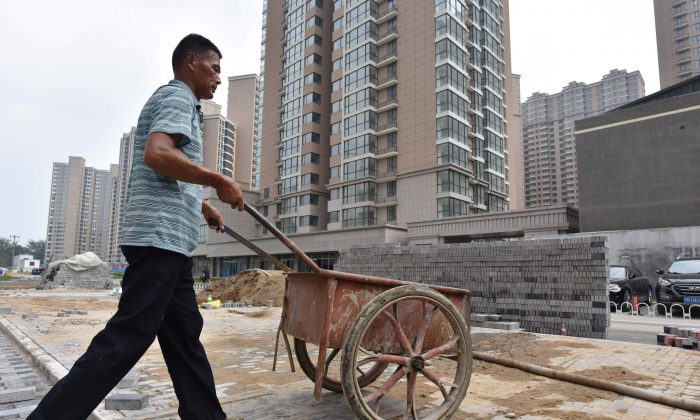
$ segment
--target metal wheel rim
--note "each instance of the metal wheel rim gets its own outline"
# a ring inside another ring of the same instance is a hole
[[[429,411],[423,419],[438,419],[443,418],[450,410],[454,404],[459,405],[461,401],[454,402],[455,395],[459,394],[462,387],[468,387],[470,377],[466,377],[469,370],[468,363],[461,363],[457,361],[452,379],[453,383],[448,392],[447,398],[443,398],[443,402],[437,407],[429,406],[435,411]],[[427,296],[405,296],[391,301],[386,304],[369,319],[363,323],[364,329],[361,334],[359,342],[361,343],[370,327],[377,318],[388,308],[399,302],[406,300],[418,300],[430,303],[434,308],[438,308],[451,325],[454,334],[459,334],[460,328],[457,320],[454,319],[448,308],[441,303]],[[456,343],[460,352],[469,353],[471,349],[471,345],[467,330],[466,340],[462,336]],[[371,419],[379,420],[384,418],[375,413],[374,409],[368,405],[363,397],[359,401],[366,412],[369,413]],[[357,378],[354,374],[355,367],[354,362],[349,370],[353,373],[352,378],[352,383],[358,395],[363,396]],[[352,361],[357,359],[356,349],[352,349],[353,353]],[[395,365],[388,368],[393,369]]]

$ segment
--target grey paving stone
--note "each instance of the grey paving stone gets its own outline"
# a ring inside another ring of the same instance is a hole
[[[139,410],[143,409],[147,406],[148,402],[147,396],[134,393],[123,393],[119,394],[112,394],[105,399],[105,410]]]
[[[25,387],[23,388],[19,388],[3,390],[0,390],[0,404],[17,402],[22,401],[33,400],[36,395],[36,387]]]

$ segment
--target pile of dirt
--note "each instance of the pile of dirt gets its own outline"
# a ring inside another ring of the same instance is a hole
[[[248,304],[259,306],[264,305],[266,300],[273,300],[273,306],[282,306],[284,297],[284,291],[286,275],[281,271],[253,269],[241,272],[235,276],[227,277],[212,281],[208,288],[200,292],[197,298],[198,303],[205,302],[210,295],[215,300],[239,302],[244,302]]]

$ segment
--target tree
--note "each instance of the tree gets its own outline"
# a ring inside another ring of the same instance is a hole
[[[22,248],[24,253],[33,255],[34,259],[40,260],[40,264],[43,266],[44,262],[46,243],[44,240],[33,241],[35,240],[29,240],[26,246]]]
[[[0,237],[0,266],[8,268],[11,266],[13,249],[13,241],[8,238],[4,238]]]

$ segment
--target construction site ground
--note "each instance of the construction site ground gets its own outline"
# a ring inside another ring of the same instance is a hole
[[[280,348],[277,372],[271,371],[275,337],[282,308],[276,307],[255,315],[238,313],[228,309],[201,310],[206,323],[201,337],[213,369],[220,401],[229,416],[245,419],[301,418],[306,419],[354,419],[343,395],[324,391],[321,404],[312,404],[313,383],[298,369],[293,374],[283,344]],[[502,333],[496,330],[472,328],[473,350],[501,355],[524,362],[693,399],[700,398],[700,352],[652,345],[525,333]],[[617,419],[621,418],[672,419],[700,418],[687,411],[551,379],[475,360],[468,393],[454,418],[496,419],[505,418],[538,419]],[[30,346],[30,358],[36,363],[54,360],[67,369],[83,353],[90,341],[116,310],[118,299],[106,291],[26,290],[7,287],[0,290],[0,307],[11,308],[12,313],[0,315],[3,333]],[[156,341],[136,366],[140,374],[138,384],[131,390],[148,397],[146,409],[131,411],[105,410],[103,403],[96,412],[100,418],[177,418],[177,400]],[[58,317],[58,311],[82,309],[88,314]],[[0,405],[0,418],[12,407]],[[29,313],[39,314],[35,319],[22,319]]]

